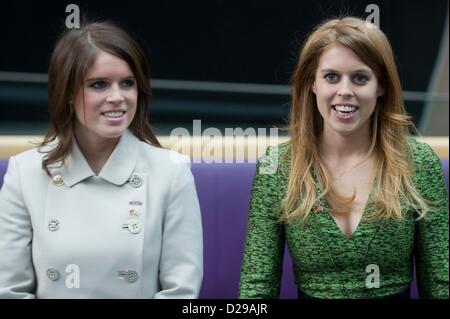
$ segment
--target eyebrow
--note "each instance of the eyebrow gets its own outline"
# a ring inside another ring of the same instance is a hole
[[[102,81],[106,81],[111,79],[107,77],[93,77],[95,78],[90,78],[85,81],[87,82]],[[134,79],[135,79],[135,76],[131,75],[129,76],[128,76],[121,78],[121,80]]]
[[[351,72],[353,73],[371,73],[373,72],[369,69],[365,68],[361,69],[358,69]],[[319,71],[322,73],[341,73],[338,71],[333,69],[327,68],[328,69],[323,69]]]

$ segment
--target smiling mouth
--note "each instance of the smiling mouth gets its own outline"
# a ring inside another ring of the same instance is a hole
[[[347,115],[351,114],[355,112],[359,109],[359,107],[352,105],[343,105],[335,104],[337,105],[332,105],[332,107],[337,114],[344,115],[344,116]]]
[[[123,116],[126,112],[127,111],[112,111],[110,112],[106,112],[100,113],[104,116],[108,118],[119,118]]]

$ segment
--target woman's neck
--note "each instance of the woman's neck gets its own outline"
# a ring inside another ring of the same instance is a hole
[[[356,181],[362,177],[364,171],[368,172],[372,170],[375,164],[376,157],[376,153],[372,152],[369,155],[370,145],[370,134],[356,134],[344,136],[335,133],[327,134],[325,131],[320,140],[319,150],[321,158],[328,169],[332,180],[337,181],[350,178],[352,180]]]
[[[117,144],[120,138],[103,138],[98,136],[94,136],[91,132],[84,134],[79,132],[75,134],[78,145],[81,151],[89,165],[95,173],[97,175],[98,175],[109,158]],[[88,134],[91,136],[86,136]]]
[[[321,139],[320,137],[319,151],[322,158],[336,160],[340,162],[362,157],[367,154],[370,148],[370,134],[368,131],[363,133],[344,135],[331,131],[324,130]]]

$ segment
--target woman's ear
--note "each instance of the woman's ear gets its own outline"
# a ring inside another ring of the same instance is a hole
[[[315,81],[314,81],[311,87],[312,92],[315,94],[316,94],[316,88]]]
[[[379,97],[385,94],[385,89],[382,87],[384,86],[378,85],[377,92],[377,97]]]

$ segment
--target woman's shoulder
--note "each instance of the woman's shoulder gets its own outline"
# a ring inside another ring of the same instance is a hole
[[[289,141],[277,145],[269,146],[266,150],[265,154],[259,158],[258,165],[260,171],[280,172],[280,167],[285,167],[290,165],[289,156],[290,158],[289,147],[290,143]]]
[[[189,157],[172,150],[170,150],[140,141],[140,156],[150,165],[157,163],[160,167],[166,167],[169,169],[176,167],[185,165],[190,166],[191,161]]]
[[[8,159],[8,163],[7,172],[13,176],[19,177],[24,179],[27,181],[31,181],[35,184],[42,180],[46,180],[48,178],[45,171],[42,167],[42,162],[44,155],[46,154],[42,152],[40,147],[34,147],[34,148],[27,150],[12,156]]]
[[[260,158],[264,158],[266,157],[272,160],[278,160],[286,156],[289,149],[290,142],[288,141],[278,144],[279,145],[274,145],[268,146],[265,152],[265,154]]]
[[[420,140],[413,136],[409,136],[408,139],[408,144],[410,148],[413,159],[416,164],[432,163],[436,164],[441,162],[439,158],[430,145]]]
[[[23,166],[36,166],[40,168],[42,163],[42,160],[45,155],[47,151],[46,147],[37,146],[27,150],[19,153],[13,156],[11,156],[10,160],[13,159],[20,165]]]
[[[410,146],[413,160],[415,174],[414,175],[417,186],[422,189],[428,188],[432,185],[444,185],[444,177],[440,159],[434,151],[430,145],[411,136],[408,141]]]

